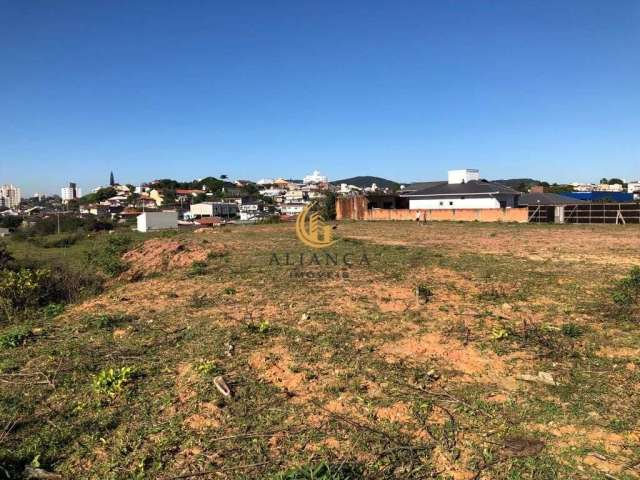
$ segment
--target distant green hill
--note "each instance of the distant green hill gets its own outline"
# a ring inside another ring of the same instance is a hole
[[[381,189],[388,188],[394,190],[399,189],[400,184],[396,182],[386,179],[380,177],[370,176],[358,176],[329,182],[334,185],[339,185],[343,183],[356,186],[360,188],[370,187],[374,182]]]
[[[532,185],[538,185],[542,183],[542,181],[530,178],[514,178],[512,179],[508,179],[492,180],[492,182],[498,183],[509,187],[518,190],[524,185],[524,190],[528,189]]]

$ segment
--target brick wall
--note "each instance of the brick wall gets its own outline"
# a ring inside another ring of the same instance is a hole
[[[363,196],[356,197],[343,197],[337,199],[336,206],[337,219],[366,220],[374,221],[379,220],[396,220],[415,221],[418,215],[421,220],[434,221],[470,221],[493,222],[509,222],[528,223],[528,208],[490,209],[472,209],[438,210],[380,209],[367,210],[367,199]]]

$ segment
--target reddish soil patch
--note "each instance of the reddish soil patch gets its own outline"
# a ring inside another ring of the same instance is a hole
[[[206,248],[202,245],[192,241],[169,240],[157,238],[146,241],[139,247],[123,255],[123,260],[129,263],[131,268],[124,274],[128,278],[147,275],[151,273],[171,270],[177,268],[187,268],[197,261],[205,261],[210,252],[220,253],[224,252],[224,246],[220,244],[207,244]]]
[[[417,362],[436,361],[446,368],[461,372],[465,379],[480,381],[484,383],[493,383],[510,390],[515,389],[516,383],[514,379],[506,377],[507,367],[503,359],[491,352],[481,352],[469,345],[465,345],[454,339],[446,339],[438,333],[433,332],[427,334],[408,337],[396,342],[383,345],[380,351],[387,361],[394,362],[400,360],[412,360]]]
[[[402,402],[398,402],[388,407],[381,407],[376,410],[376,418],[392,422],[408,423],[411,419],[410,411],[409,407],[406,403]]]
[[[191,429],[194,430],[200,431],[212,428],[218,428],[221,424],[221,413],[219,408],[213,403],[202,403],[200,406],[199,412],[190,416],[185,420],[184,424]]]
[[[305,377],[303,372],[293,372],[293,360],[290,354],[286,348],[280,345],[276,345],[266,351],[256,352],[251,355],[249,359],[249,365],[258,372],[263,379],[294,396],[294,400],[304,398],[309,392],[311,385],[305,382]]]

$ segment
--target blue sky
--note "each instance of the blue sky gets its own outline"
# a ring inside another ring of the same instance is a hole
[[[361,1],[133,1],[129,2],[0,0],[0,183],[14,182],[25,190],[54,192],[71,179],[86,189],[106,182],[112,169],[118,181],[134,183],[164,177],[184,179],[227,173],[231,178],[300,177],[316,168],[334,179],[363,174],[377,175],[401,181],[443,179],[450,168],[479,168],[484,178],[531,177],[557,181],[592,181],[604,176],[640,178],[640,2],[636,0],[519,1],[515,0]]]

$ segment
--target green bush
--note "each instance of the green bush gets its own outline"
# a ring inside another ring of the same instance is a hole
[[[66,233],[68,234],[53,235],[41,237],[34,237],[32,241],[39,246],[43,248],[65,248],[69,247],[73,245],[84,237],[84,235],[80,233]]]
[[[64,309],[65,308],[63,304],[57,303],[50,303],[43,308],[43,313],[46,319],[47,318],[53,318],[63,313]]]
[[[86,259],[87,263],[96,267],[109,276],[114,277],[122,273],[128,269],[128,264],[121,259],[123,254],[131,248],[133,241],[131,237],[124,235],[113,235],[108,238],[105,247],[95,249],[87,253]]]
[[[630,270],[627,276],[617,282],[616,283],[612,294],[612,298],[615,304],[623,308],[629,308],[637,304],[640,293],[640,267],[636,266]]]
[[[137,375],[136,367],[126,366],[125,367],[115,368],[100,371],[93,379],[92,384],[94,391],[99,394],[114,397],[121,393],[124,389]]]
[[[195,261],[190,265],[189,275],[193,276],[197,276],[206,274],[207,264],[206,262],[202,261]]]
[[[11,267],[14,263],[14,259],[9,252],[5,243],[0,241],[0,270]]]
[[[31,336],[31,330],[25,327],[14,327],[14,328],[0,335],[0,347],[5,348],[11,348],[16,347],[22,344]]]
[[[42,283],[45,277],[51,273],[47,270],[41,269],[34,270],[26,268],[22,268],[16,271],[7,269],[0,271],[0,306],[6,318],[11,320],[17,312],[38,306],[40,302],[42,291]]]
[[[337,465],[333,465],[325,462],[315,465],[308,465],[299,467],[283,472],[277,474],[271,479],[276,480],[354,480],[361,479],[363,475],[362,469],[358,466],[344,463]]]
[[[49,268],[22,267],[17,269],[11,269],[7,268],[0,270],[0,313],[7,319],[12,319],[31,310],[51,304],[66,303],[78,300],[86,296],[98,293],[102,287],[100,279],[89,273],[77,272],[60,265],[54,265]],[[54,310],[59,311],[60,305],[45,308],[45,315],[53,314]]]
[[[562,325],[561,330],[564,336],[571,338],[578,338],[584,334],[584,330],[581,326],[574,323],[566,323]]]
[[[136,318],[136,317],[123,314],[98,314],[96,315],[91,315],[84,317],[83,321],[87,325],[94,328],[103,329],[110,329],[123,324],[128,323]]]

